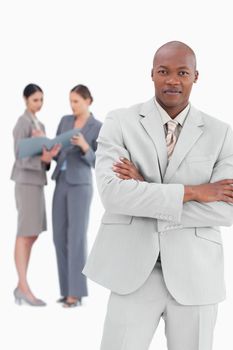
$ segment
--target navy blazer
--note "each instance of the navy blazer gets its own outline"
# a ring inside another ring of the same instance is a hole
[[[88,143],[90,147],[88,151],[84,154],[80,147],[71,145],[67,147],[62,148],[57,157],[53,158],[57,161],[56,167],[52,175],[52,179],[56,180],[61,170],[60,170],[63,163],[66,159],[67,164],[67,168],[65,172],[66,176],[66,181],[70,184],[74,185],[83,184],[92,184],[92,176],[91,167],[95,167],[95,152],[97,148],[97,140],[102,123],[99,121],[91,114],[83,128],[80,130],[83,135]],[[74,126],[75,119],[74,115],[67,115],[62,118],[58,126],[57,135],[72,129]]]

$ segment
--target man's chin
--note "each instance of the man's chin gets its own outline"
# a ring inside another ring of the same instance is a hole
[[[167,99],[162,101],[161,101],[163,106],[170,108],[175,107],[177,107],[183,103],[178,99]]]

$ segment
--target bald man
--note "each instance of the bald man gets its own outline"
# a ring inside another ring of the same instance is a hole
[[[96,165],[96,175],[98,188],[105,210],[97,237],[84,270],[87,276],[98,283],[111,290],[104,327],[101,350],[147,350],[161,318],[164,319],[168,350],[211,350],[218,305],[225,297],[223,262],[223,250],[220,227],[233,225],[233,135],[230,126],[198,110],[190,104],[189,99],[193,85],[198,79],[195,54],[191,48],[182,42],[172,41],[160,47],[155,54],[151,74],[155,89],[155,96],[147,102],[110,112],[106,119],[99,135]]]

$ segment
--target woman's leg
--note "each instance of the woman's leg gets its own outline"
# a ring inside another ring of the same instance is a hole
[[[67,192],[65,180],[63,179],[64,175],[62,173],[56,185],[53,198],[52,212],[53,234],[53,239],[55,247],[56,252],[57,264],[59,278],[60,292],[61,296],[66,297],[68,294],[68,272],[67,249],[67,229],[68,225],[67,216]]]
[[[84,296],[87,296],[87,286],[86,277],[82,273],[86,258],[86,240],[89,218],[89,211],[93,192],[92,185],[78,185],[76,186],[70,186],[68,194],[68,278],[69,292],[67,300],[69,302],[74,302]]]
[[[31,292],[27,279],[27,273],[30,256],[32,247],[38,236],[19,236],[16,238],[15,247],[15,260],[16,268],[18,275],[18,288],[24,293],[32,300],[36,299],[32,292]]]

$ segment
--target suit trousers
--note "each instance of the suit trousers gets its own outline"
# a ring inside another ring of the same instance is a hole
[[[177,303],[166,287],[162,271],[161,264],[157,262],[151,274],[144,284],[137,290],[131,294],[121,295],[112,292],[109,299],[102,340],[101,345],[101,350],[148,350],[155,331],[161,318],[165,321],[165,332],[168,350],[212,350],[213,335],[217,314],[218,304],[200,305],[202,306],[192,305],[188,306]]]
[[[93,191],[92,185],[87,184],[77,185],[72,185],[66,182],[65,171],[62,170],[57,181],[53,198],[52,218],[53,224],[53,238],[56,252],[60,289],[61,296],[73,296],[80,297],[87,296],[87,286],[86,277],[82,273],[83,268],[86,260],[86,237],[89,219],[89,212]]]

